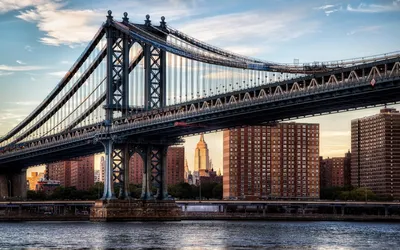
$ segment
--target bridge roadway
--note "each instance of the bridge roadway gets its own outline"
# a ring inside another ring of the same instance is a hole
[[[242,90],[155,110],[131,114],[126,117],[115,120],[109,132],[100,124],[95,124],[37,140],[21,143],[0,150],[0,167],[19,168],[19,169],[34,165],[97,153],[103,152],[104,148],[98,141],[110,136],[117,142],[122,139],[134,144],[154,144],[188,135],[227,128],[248,125],[256,125],[288,119],[376,106],[400,101],[400,56],[389,59],[342,69],[330,72],[322,73]],[[176,122],[193,125],[189,127],[176,126]]]

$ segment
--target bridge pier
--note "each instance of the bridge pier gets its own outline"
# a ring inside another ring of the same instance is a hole
[[[9,172],[2,174],[0,174],[0,199],[6,198],[17,197],[20,199],[26,199],[27,195],[27,186],[26,173],[26,169],[23,169],[18,172]]]

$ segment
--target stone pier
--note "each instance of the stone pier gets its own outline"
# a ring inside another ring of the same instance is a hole
[[[181,208],[176,205],[175,201],[167,200],[119,200],[115,199],[113,200],[100,200],[96,201],[90,212],[90,220],[93,221],[172,221],[181,220]]]

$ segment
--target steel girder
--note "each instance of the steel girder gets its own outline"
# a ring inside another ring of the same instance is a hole
[[[146,44],[144,46],[145,72],[145,105],[147,110],[157,109],[165,107],[166,103],[165,99],[166,95],[165,91],[166,77],[166,52],[156,47]]]

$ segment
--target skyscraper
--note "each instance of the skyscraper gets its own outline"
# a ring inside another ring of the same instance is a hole
[[[204,139],[204,135],[202,134],[201,133],[200,140],[197,144],[195,151],[194,168],[194,175],[201,176],[208,176],[207,172],[210,170],[210,165],[209,152],[207,144]]]
[[[189,181],[189,176],[191,173],[189,169],[188,163],[186,158],[185,163],[184,177],[184,181],[187,182]]]
[[[319,124],[312,124],[281,123],[274,126],[251,126],[243,128],[235,128],[224,131],[223,140],[223,194],[224,198],[238,197],[242,198],[247,197],[259,197],[266,198],[270,197],[283,198],[319,198]]]
[[[400,113],[395,109],[389,108],[385,108],[380,110],[379,114],[359,119],[352,120],[351,125],[351,184],[355,187],[366,187],[370,189],[376,194],[382,196],[400,197]]]

